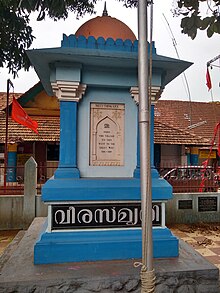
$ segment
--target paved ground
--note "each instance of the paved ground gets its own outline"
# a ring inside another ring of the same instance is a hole
[[[134,267],[134,261],[139,261],[141,260],[108,261],[71,263],[48,265],[33,265],[33,246],[37,239],[45,218],[35,218],[28,230],[24,234],[24,231],[20,231],[9,245],[0,258],[0,292],[4,293],[13,292],[23,293],[26,292],[77,292],[81,293],[104,292],[108,293],[117,291],[124,292],[141,292],[140,273],[140,268]],[[209,262],[180,238],[179,253],[179,258],[161,259],[155,259],[154,264],[156,279],[156,292],[159,293],[177,292],[220,293],[219,286],[219,271],[216,266]],[[190,233],[193,228],[184,226],[176,232],[186,233]],[[6,240],[4,233],[4,243]]]
[[[195,250],[220,269],[220,223],[214,223],[210,224],[206,223],[202,223],[198,224],[194,224],[188,225],[182,224],[170,226],[170,228],[175,235],[192,246]]]
[[[216,223],[210,224],[201,223],[199,224],[193,224],[189,225],[181,224],[170,226],[170,227],[174,234],[189,244],[198,252],[208,260],[220,269],[220,223]],[[11,242],[15,237],[19,231],[17,230],[12,230],[8,231],[0,231],[0,256],[5,249]]]

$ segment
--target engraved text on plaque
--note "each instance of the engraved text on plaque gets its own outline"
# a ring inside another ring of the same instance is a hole
[[[90,126],[90,166],[123,166],[124,162],[124,121],[125,105],[123,104],[91,103]]]

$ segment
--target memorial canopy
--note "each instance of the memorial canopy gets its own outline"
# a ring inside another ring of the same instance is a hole
[[[138,41],[132,42],[119,40],[114,41],[110,38],[105,41],[102,37],[97,39],[90,37],[90,38],[70,36],[68,38],[64,35],[62,46],[58,48],[40,49],[31,50],[27,51],[28,56],[36,71],[48,95],[53,95],[53,93],[50,81],[51,70],[53,66],[61,65],[61,63],[70,67],[72,63],[75,67],[77,63],[79,67],[92,66],[98,67],[99,69],[108,67],[117,70],[117,68],[128,70],[133,70],[137,71],[138,63]],[[163,88],[190,66],[192,65],[192,63],[176,59],[163,56],[156,54],[156,49],[153,47],[153,75],[155,71],[161,75],[161,82],[160,86]],[[128,84],[128,86],[136,86],[137,84]]]

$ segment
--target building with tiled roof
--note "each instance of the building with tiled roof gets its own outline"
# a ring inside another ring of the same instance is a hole
[[[39,135],[38,135],[30,129],[19,124],[14,121],[9,116],[8,138],[8,142],[10,143],[33,142],[37,142],[35,141],[42,142],[59,142],[60,130],[59,125],[60,121],[59,117],[48,116],[44,116],[40,115],[42,116],[31,116],[32,119],[38,122],[38,131]],[[0,136],[0,143],[4,145],[5,139],[5,113],[1,111],[0,116],[0,123],[1,127]]]
[[[55,97],[49,97],[45,92],[40,82],[39,82],[30,89],[24,94],[10,93],[9,101],[10,106],[11,104],[13,96],[18,100],[20,104],[25,110],[28,115],[34,120],[38,122],[38,135],[28,128],[21,125],[12,120],[9,114],[8,141],[10,143],[15,143],[23,141],[51,141],[55,142],[59,141],[59,105]],[[1,127],[0,136],[0,143],[5,143],[5,122],[6,116],[5,112],[6,104],[6,93],[0,93],[0,123]],[[9,113],[10,113],[11,108],[9,105]]]
[[[30,156],[34,157],[39,166],[49,166],[57,167],[59,158],[59,148],[60,126],[60,122],[59,105],[56,98],[48,96],[43,89],[42,84],[39,82],[26,92],[23,94],[10,93],[9,102],[8,135],[8,152],[16,152],[16,166],[23,165]],[[38,134],[26,127],[17,123],[11,119],[11,104],[13,96],[14,96],[25,111],[32,119],[38,122]],[[6,132],[6,93],[2,93],[0,96],[0,163],[3,164],[4,160],[4,155]],[[46,168],[43,170],[41,167],[41,174],[48,178]]]
[[[215,126],[220,120],[220,103],[218,102],[213,103],[199,102],[164,100],[159,100],[155,106],[155,158],[155,164],[160,165],[166,163],[172,165],[188,164],[199,165],[210,156],[209,164],[216,164],[219,160],[217,152],[217,139],[215,139],[213,146],[213,150],[210,154],[210,147],[213,140]]]
[[[7,98],[7,93],[5,92],[0,92],[0,111],[4,110],[6,108]],[[21,93],[10,93],[9,96],[9,103],[10,105],[14,96],[17,99],[23,94]]]
[[[165,145],[163,144],[172,145],[187,145],[198,146],[198,145],[209,146],[211,142],[207,139],[201,136],[191,133],[188,131],[175,127],[170,126],[167,122],[167,124],[159,122],[160,121],[155,121],[154,134],[154,142],[157,144]]]
[[[207,139],[210,143],[212,139],[215,125],[219,122],[220,118],[220,102],[215,102],[211,103],[205,102],[195,102],[181,101],[163,100],[159,100],[155,107],[155,119],[156,121],[170,126],[179,129],[189,132],[191,134],[202,137],[200,139]]]

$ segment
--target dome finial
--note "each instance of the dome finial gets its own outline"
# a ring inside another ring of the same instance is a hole
[[[108,16],[108,14],[106,6],[106,2],[105,0],[104,7],[104,8],[102,16]]]

